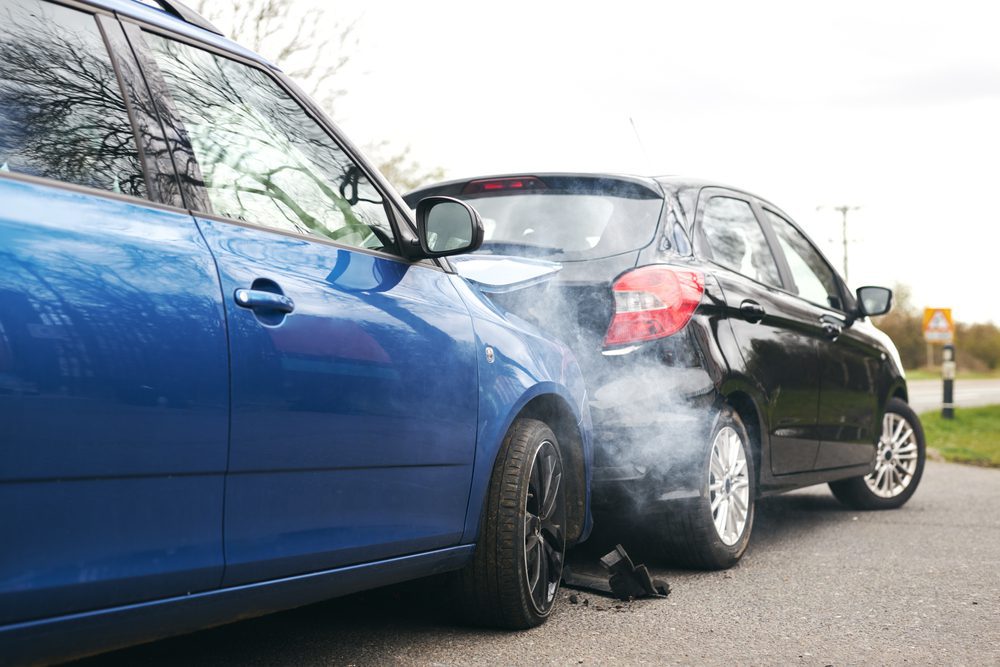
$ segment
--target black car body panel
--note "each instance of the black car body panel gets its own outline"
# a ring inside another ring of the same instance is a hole
[[[760,496],[819,483],[865,475],[872,470],[882,415],[890,397],[906,398],[905,380],[892,342],[858,313],[854,297],[834,270],[836,292],[826,307],[798,296],[790,268],[766,216],[791,219],[774,205],[747,192],[717,184],[676,177],[650,179],[609,175],[532,173],[530,178],[555,188],[575,183],[589,192],[614,192],[618,183],[659,192],[663,206],[652,237],[631,252],[579,261],[562,261],[563,269],[552,281],[520,292],[493,297],[500,306],[518,314],[564,341],[576,353],[587,380],[595,432],[594,505],[598,510],[631,502],[645,507],[699,494],[694,448],[684,442],[703,440],[710,425],[706,417],[726,403],[738,413],[752,436]],[[660,264],[704,272],[704,295],[690,322],[678,333],[610,353],[601,343],[615,310],[610,290],[619,276],[637,267]],[[770,285],[715,261],[702,226],[705,204],[715,196],[743,201],[760,225],[772,251],[777,272]],[[512,192],[468,193],[468,183],[529,177],[522,174],[460,180],[422,188],[403,197],[411,207],[424,196],[443,194],[464,198],[475,206],[487,198],[511,196]],[[545,190],[537,190],[521,196],[545,196]]]

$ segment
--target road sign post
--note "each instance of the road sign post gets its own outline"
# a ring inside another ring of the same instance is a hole
[[[925,308],[924,312],[922,329],[928,350],[928,366],[932,365],[932,345],[942,345],[942,369],[943,389],[942,418],[953,419],[954,415],[954,382],[956,369],[955,362],[954,335],[955,329],[950,308]]]

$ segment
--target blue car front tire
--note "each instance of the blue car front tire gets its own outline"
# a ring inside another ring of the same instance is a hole
[[[513,629],[526,629],[542,624],[552,611],[561,580],[566,548],[566,508],[562,460],[555,435],[545,423],[532,419],[517,419],[504,438],[492,475],[474,558],[455,578],[459,618],[472,624]]]

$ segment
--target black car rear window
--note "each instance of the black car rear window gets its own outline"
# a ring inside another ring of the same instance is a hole
[[[481,252],[536,257],[564,261],[595,259],[637,250],[649,244],[653,239],[663,202],[659,197],[638,197],[548,190],[542,193],[467,197],[483,218],[485,236]]]

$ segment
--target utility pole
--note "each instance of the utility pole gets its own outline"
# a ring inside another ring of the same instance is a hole
[[[843,254],[843,270],[845,282],[848,282],[848,235],[847,224],[848,212],[860,209],[860,206],[855,206],[841,205],[839,206],[817,206],[817,211],[827,208],[840,212],[842,216],[842,232]]]

